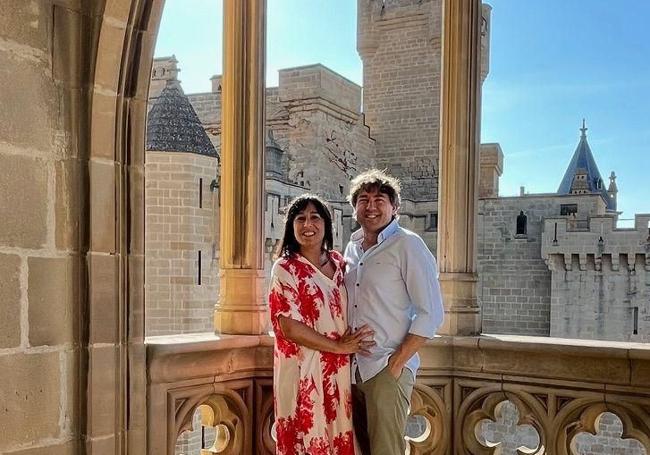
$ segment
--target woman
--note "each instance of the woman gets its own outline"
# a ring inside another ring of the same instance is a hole
[[[341,254],[332,250],[333,242],[331,215],[324,202],[317,196],[303,195],[294,200],[288,210],[284,235],[280,248],[280,256],[272,268],[269,303],[275,339],[274,362],[274,404],[277,438],[276,453],[283,455],[315,454],[332,455],[355,455],[353,432],[349,354],[365,350],[374,344],[370,339],[372,333],[365,325],[353,334],[347,328],[347,296],[344,285],[344,261]]]

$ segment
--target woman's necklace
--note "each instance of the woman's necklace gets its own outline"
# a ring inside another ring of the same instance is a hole
[[[316,268],[321,271],[323,267],[325,267],[329,262],[329,256],[327,252],[321,252],[321,253],[316,261],[313,261],[308,258],[303,253],[302,256]]]
[[[329,260],[329,256],[326,251],[321,255],[320,259],[320,263],[319,268],[322,268],[328,264]]]

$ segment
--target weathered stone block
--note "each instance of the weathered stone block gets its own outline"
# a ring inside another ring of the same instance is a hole
[[[117,255],[107,255],[91,254],[89,263],[90,271],[90,280],[89,284],[90,294],[90,343],[115,343],[117,339],[118,317],[118,284]]]
[[[55,345],[74,341],[77,301],[75,288],[78,284],[78,258],[73,257],[59,258],[47,258],[33,257],[28,259],[28,270],[29,274],[28,285],[29,315],[29,341],[32,346],[49,345]]]
[[[7,455],[70,455],[78,453],[78,443],[75,441],[71,441],[61,444],[57,444],[49,446],[36,448],[24,449],[16,451],[6,452]]]
[[[63,361],[63,380],[66,384],[65,388],[68,392],[65,398],[65,402],[61,410],[62,415],[60,420],[62,435],[67,436],[73,436],[78,435],[80,420],[85,417],[79,413],[80,404],[85,397],[80,396],[78,392],[84,373],[80,374],[82,370],[82,361],[78,347],[65,352],[61,354]]]
[[[119,404],[119,397],[116,387],[116,363],[117,348],[113,346],[107,347],[94,347],[90,348],[89,380],[88,387],[88,435],[94,438],[113,434],[115,430],[116,409]]]
[[[107,95],[96,90],[93,94],[92,109],[92,125],[91,148],[91,156],[99,158],[115,159],[115,117],[117,102],[116,96],[112,95]]]
[[[0,254],[0,348],[6,348],[18,346],[20,343],[21,330],[20,325],[20,299],[21,295],[20,282],[20,268],[21,262],[19,257],[15,255],[10,255]]]
[[[8,89],[0,90],[0,106],[4,106],[0,113],[0,135],[4,142],[19,146],[32,148],[51,153],[53,149],[53,131],[59,108],[59,100],[56,88],[52,80],[48,75],[49,69],[44,63],[18,59],[12,52],[1,50],[0,55],[0,87],[13,87],[19,80],[22,87],[29,87],[29,90],[14,90]]]
[[[0,426],[2,433],[0,440],[0,452],[4,453],[4,449],[23,443],[28,443],[37,439],[55,438],[59,433],[60,381],[61,373],[60,369],[59,352],[36,354],[20,354],[0,356],[0,404]]]
[[[91,161],[90,166],[90,205],[91,227],[90,237],[91,249],[95,251],[109,253],[114,253],[116,249],[115,219],[116,215],[116,172],[114,163],[104,163],[95,161]]]
[[[0,211],[0,218],[2,222],[2,229],[0,229],[0,245],[28,248],[40,248],[46,241],[47,206],[47,170],[45,161],[13,155],[0,155]],[[12,90],[0,90],[0,105],[6,105],[2,99],[2,93]],[[0,119],[0,130],[4,127],[4,122]],[[4,137],[2,131],[0,132],[0,137]],[[0,113],[0,117],[4,114]]]
[[[48,2],[44,2],[36,0],[4,0],[0,5],[0,37],[10,40],[22,45],[32,47],[47,54],[49,47],[49,35],[51,27],[51,8]]]
[[[115,436],[113,436],[106,438],[90,439],[86,441],[86,455],[111,455],[115,454],[117,449]]]
[[[129,283],[130,287],[129,298],[129,304],[131,309],[129,326],[130,330],[129,336],[132,341],[144,339],[145,318],[146,314],[145,309],[145,255],[131,255],[129,258]]]
[[[58,249],[78,251],[81,247],[81,235],[79,219],[83,203],[82,195],[81,168],[81,163],[77,160],[64,160],[66,161],[57,162],[55,168],[56,176],[55,227],[55,237],[56,245]]]
[[[84,61],[82,55],[84,47],[87,43],[83,40],[79,40],[77,37],[81,36],[84,25],[83,22],[84,17],[78,12],[67,8],[54,5],[53,10],[54,11],[53,18],[54,29],[53,34],[53,74],[54,78],[65,83],[67,87],[80,88],[85,81],[89,80],[89,68],[81,63]]]
[[[100,57],[97,62],[95,74],[95,83],[102,88],[117,93],[120,71],[125,35],[125,27],[118,24],[106,21],[102,23],[99,40],[99,48],[97,53]]]

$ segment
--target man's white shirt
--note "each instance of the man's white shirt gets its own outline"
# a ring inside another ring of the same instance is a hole
[[[397,220],[393,220],[379,235],[377,243],[366,251],[362,249],[363,233],[361,229],[353,233],[345,251],[347,269],[345,279],[348,296],[348,324],[355,330],[365,324],[373,329],[376,345],[371,348],[369,356],[355,355],[353,361],[353,382],[356,368],[364,382],[373,377],[388,365],[388,360],[409,333],[432,339],[443,320],[444,312],[438,277],[436,260],[423,241],[418,235],[399,226]],[[405,363],[415,377],[420,363],[419,357],[417,353]]]

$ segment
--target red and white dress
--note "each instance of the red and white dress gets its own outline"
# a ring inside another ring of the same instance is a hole
[[[352,406],[349,355],[317,351],[297,344],[285,338],[279,325],[278,316],[284,316],[301,322],[333,340],[340,338],[347,328],[347,296],[344,285],[344,259],[339,253],[332,251],[329,255],[335,266],[335,275],[330,279],[299,254],[277,260],[272,270],[269,299],[270,312],[275,338],[274,361],[274,406],[277,438],[276,453],[283,455],[351,455],[355,454],[352,424]]]

